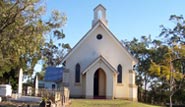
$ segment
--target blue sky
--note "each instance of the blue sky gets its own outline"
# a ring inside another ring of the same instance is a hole
[[[109,28],[114,35],[120,40],[132,40],[134,37],[139,38],[144,35],[147,36],[151,34],[152,38],[156,38],[159,34],[161,30],[159,26],[163,24],[164,25],[168,27],[172,26],[175,24],[169,21],[169,19],[170,15],[174,14],[178,15],[182,15],[185,16],[185,0],[45,0],[46,2],[47,13],[46,17],[46,19],[53,9],[58,10],[61,12],[65,13],[68,19],[66,24],[63,28],[64,34],[65,32],[66,37],[63,41],[63,42],[68,43],[73,47],[87,32],[91,27],[92,22],[93,18],[93,10],[98,4],[102,4],[107,10],[107,16],[108,24]],[[36,69],[41,67],[39,66],[41,65],[37,65]]]
[[[112,32],[119,40],[123,40],[125,39],[130,40],[134,38],[134,37],[139,38],[144,35],[148,35],[151,34],[152,38],[154,38],[159,35],[160,31],[161,31],[159,26],[162,24],[166,26],[171,26],[174,24],[168,20],[171,14],[182,15],[184,16],[185,12],[185,0],[46,0],[47,12],[48,13],[49,13],[54,9],[58,10],[65,13],[68,19],[67,24],[63,27],[66,37],[63,41],[69,43],[72,47],[84,36],[91,27],[91,25],[93,18],[93,10],[98,4],[102,4],[107,10],[107,17],[109,28]]]

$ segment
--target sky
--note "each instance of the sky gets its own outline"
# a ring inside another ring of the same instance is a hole
[[[152,38],[157,38],[157,37],[161,31],[160,27],[158,26],[163,25],[169,27],[173,26],[174,24],[173,22],[169,21],[169,17],[174,14],[177,15],[181,15],[185,16],[185,0],[45,0],[46,8],[46,14],[44,17],[48,17],[52,10],[57,10],[63,13],[67,16],[67,20],[66,25],[62,28],[66,36],[63,42],[68,43],[69,43],[72,48],[86,33],[87,33],[89,29],[91,29],[93,17],[93,10],[97,5],[101,4],[107,9],[106,13],[108,22],[108,26],[110,30],[118,39],[119,40],[132,40],[134,37],[139,39],[142,36],[146,36],[151,35]]]
[[[164,25],[168,27],[175,23],[173,23],[169,21],[169,19],[170,15],[174,14],[179,15],[184,15],[185,13],[185,0],[46,0],[46,2],[47,14],[52,12],[50,11],[53,10],[58,10],[61,12],[65,13],[67,17],[67,21],[65,26],[63,28],[64,34],[65,32],[66,37],[63,41],[69,43],[72,47],[86,34],[91,27],[93,18],[93,10],[98,4],[102,4],[107,10],[107,16],[108,24],[109,28],[114,35],[119,39],[117,40],[126,40],[124,39],[130,40],[134,38],[134,37],[139,38],[144,35],[146,36],[150,35],[154,38],[158,36],[161,30],[159,26]]]

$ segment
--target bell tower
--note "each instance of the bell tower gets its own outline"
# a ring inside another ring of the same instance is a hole
[[[107,28],[108,26],[108,21],[106,19],[106,8],[100,4],[95,8],[94,9],[94,18],[92,22],[92,27],[100,20]]]

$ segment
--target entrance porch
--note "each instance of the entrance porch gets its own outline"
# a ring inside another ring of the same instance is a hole
[[[82,73],[85,78],[85,96],[87,98],[93,99],[94,98],[100,98],[113,99],[114,97],[114,89],[116,82],[117,71],[102,57],[100,57],[96,60],[83,71],[85,72]]]

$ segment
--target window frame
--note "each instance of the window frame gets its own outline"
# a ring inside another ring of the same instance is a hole
[[[81,68],[79,63],[77,63],[75,67],[75,83],[80,83],[80,72]]]
[[[122,67],[120,63],[117,67],[117,70],[119,74],[117,76],[117,83],[122,83]]]

